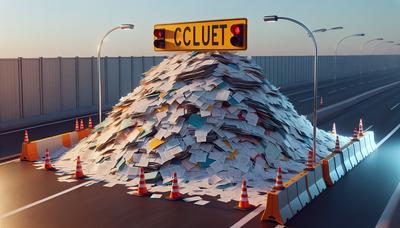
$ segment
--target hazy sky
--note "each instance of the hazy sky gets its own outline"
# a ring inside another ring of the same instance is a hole
[[[284,21],[266,24],[263,20],[264,15],[276,15],[292,17],[301,21],[311,29],[324,27],[343,26],[344,30],[317,34],[317,38],[320,48],[321,54],[332,54],[337,41],[344,36],[355,33],[367,33],[367,38],[353,38],[344,42],[339,51],[340,54],[358,54],[360,46],[366,40],[382,36],[387,40],[393,40],[400,43],[400,0],[239,0],[125,0],[0,0],[0,57],[35,57],[42,56],[46,57],[63,56],[91,56],[96,55],[96,46],[102,35],[110,28],[121,23],[133,23],[136,28],[132,31],[118,31],[112,34],[104,45],[103,54],[110,56],[146,56],[160,54],[153,51],[152,40],[153,24],[186,21],[245,17],[249,19],[248,50],[242,54],[255,55],[309,55],[313,53],[312,45],[304,31],[296,25]],[[400,46],[394,46],[390,51],[400,51]],[[368,51],[372,50],[374,45],[370,45]],[[383,44],[381,52],[387,48]]]

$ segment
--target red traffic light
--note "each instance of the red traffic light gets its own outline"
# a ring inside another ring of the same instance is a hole
[[[154,36],[158,38],[159,39],[164,38],[165,36],[165,29],[154,29],[154,33],[153,31]]]
[[[232,34],[236,35],[240,35],[243,29],[243,25],[236,24],[231,26],[231,30]]]

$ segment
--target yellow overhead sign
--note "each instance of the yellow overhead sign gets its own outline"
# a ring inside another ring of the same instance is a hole
[[[154,51],[180,51],[203,50],[247,50],[247,18],[240,18],[238,19],[229,19],[221,20],[203,21],[165,24],[158,24],[154,26]]]

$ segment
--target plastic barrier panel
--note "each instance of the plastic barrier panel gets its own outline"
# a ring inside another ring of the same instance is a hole
[[[355,167],[358,163],[357,159],[356,158],[353,144],[352,144],[347,147],[347,148],[349,152],[349,155],[350,161],[352,165],[352,167]]]
[[[335,167],[339,179],[345,174],[344,169],[344,164],[342,159],[342,155],[339,153],[338,153],[334,155]]]
[[[355,155],[358,163],[362,161],[363,159],[362,155],[360,149],[361,151],[360,143],[359,141],[355,141],[351,144],[354,146]]]
[[[287,189],[282,190],[272,191],[268,192],[267,197],[266,209],[265,209],[263,214],[261,220],[270,220],[276,222],[280,224],[285,224],[287,220],[291,218],[293,215],[290,208],[288,200],[288,194]]]
[[[333,155],[329,155],[327,158],[323,159],[322,167],[323,169],[323,176],[325,181],[328,186],[332,186],[335,182],[337,182],[339,178],[335,168],[335,163]]]
[[[369,154],[367,149],[366,146],[366,138],[364,135],[362,138],[361,136],[359,143],[360,141],[360,150],[363,157],[364,158],[366,158],[368,155]]]
[[[342,148],[342,153],[344,164],[344,166],[346,170],[346,172],[348,172],[353,168],[351,163],[349,154],[349,150],[348,148],[344,148],[343,150]]]
[[[313,199],[318,196],[320,192],[319,191],[316,185],[315,179],[315,175],[314,171],[307,171],[306,174],[306,178],[307,188],[310,198]]]
[[[287,189],[288,195],[289,206],[290,206],[293,215],[294,215],[299,211],[302,209],[302,205],[298,197],[297,192],[297,186],[296,181],[291,179],[292,180],[290,180],[284,184],[285,188]]]
[[[372,153],[374,149],[373,149],[372,145],[371,140],[374,140],[372,135],[371,133],[373,132],[366,132],[364,138],[365,136],[365,141],[366,147],[368,151],[368,154]]]
[[[321,194],[327,187],[323,178],[322,165],[318,164],[315,168],[314,172],[315,176],[315,181],[318,189]]]
[[[36,161],[45,157],[45,151],[47,148],[50,152],[58,150],[62,147],[66,147],[70,148],[71,147],[85,137],[90,134],[92,129],[85,129],[78,132],[70,132],[50,137],[34,141],[27,143],[23,143],[20,158],[21,160]]]
[[[296,174],[297,192],[298,196],[303,207],[307,205],[310,201],[311,200],[309,194],[307,190],[307,186],[305,174],[306,173],[302,172],[297,175]]]
[[[375,151],[377,149],[377,145],[374,138],[374,132],[373,131],[369,132],[370,134],[370,144],[373,150],[371,151]]]

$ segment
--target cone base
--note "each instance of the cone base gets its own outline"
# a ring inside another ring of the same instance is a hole
[[[138,192],[132,194],[132,195],[141,197],[145,197],[150,196],[151,193],[150,192],[142,193],[136,193]]]
[[[342,151],[340,150],[334,150],[333,153],[342,153]]]
[[[175,201],[180,200],[184,197],[180,194],[179,195],[173,196],[170,195],[165,198],[168,200]]]
[[[77,174],[73,175],[74,178],[79,180],[80,179],[84,179],[88,177],[85,175],[75,175]]]
[[[48,171],[56,171],[59,170],[53,167],[45,167],[45,170]]]
[[[314,171],[316,169],[313,167],[311,168],[306,168],[303,170],[308,171]]]
[[[255,206],[251,204],[249,204],[245,206],[240,206],[238,205],[234,207],[235,209],[245,211],[251,210],[255,208]]]
[[[356,138],[358,139],[353,138],[352,141],[360,141],[360,139]]]

